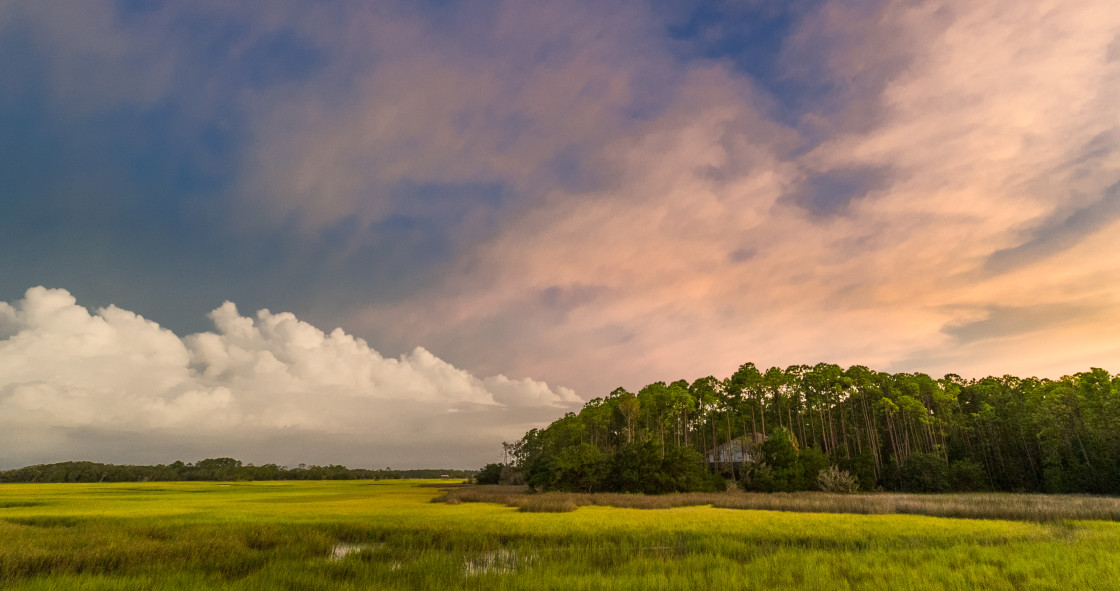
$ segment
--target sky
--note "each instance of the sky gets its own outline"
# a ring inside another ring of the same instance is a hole
[[[1120,14],[1110,0],[1012,1],[761,0],[610,2],[443,1],[377,2],[92,0],[78,3],[0,0],[0,408],[0,468],[78,459],[118,463],[166,463],[227,455],[255,463],[340,463],[355,467],[474,467],[502,459],[501,445],[619,386],[634,390],[654,381],[728,376],[746,361],[762,367],[828,362],[893,372],[1056,377],[1097,367],[1120,372]]]

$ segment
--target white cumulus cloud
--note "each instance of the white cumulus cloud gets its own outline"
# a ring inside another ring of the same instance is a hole
[[[355,466],[471,466],[490,460],[500,451],[499,441],[516,437],[533,424],[553,419],[581,402],[571,390],[528,379],[514,379],[501,375],[480,379],[419,347],[398,358],[384,357],[364,341],[336,328],[328,334],[290,314],[261,310],[251,317],[241,315],[233,303],[226,302],[209,314],[217,330],[180,337],[152,321],[112,305],[91,313],[66,290],[34,287],[15,303],[0,302],[0,449],[8,450],[0,460],[10,466],[43,461],[90,459],[120,463],[195,459],[195,455],[232,455],[250,461],[345,463]]]

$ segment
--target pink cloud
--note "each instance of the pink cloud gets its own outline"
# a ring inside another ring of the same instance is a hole
[[[325,53],[327,65],[303,84],[242,93],[253,136],[238,183],[235,226],[315,237],[346,218],[362,229],[395,215],[423,217],[439,206],[392,193],[400,184],[489,184],[511,193],[490,219],[467,212],[448,233],[451,253],[429,284],[394,300],[323,314],[395,351],[422,346],[478,375],[510,373],[574,386],[584,398],[661,379],[728,374],[744,360],[764,365],[826,361],[959,373],[1075,371],[1116,359],[1111,337],[1095,328],[1116,326],[1116,220],[1077,224],[1081,216],[1108,217],[1120,166],[1120,59],[1116,59],[1120,14],[1109,1],[1077,2],[827,3],[805,16],[784,47],[781,65],[790,77],[823,83],[834,90],[792,122],[775,116],[777,100],[729,62],[677,57],[655,12],[632,6],[608,10],[600,3],[550,5],[508,2],[435,20],[406,6],[329,8],[279,4],[253,22],[259,34],[290,27]],[[160,74],[153,82],[94,85],[92,97],[131,93],[156,101],[184,68],[171,52],[133,55],[153,37],[92,16],[59,53],[67,85],[84,81],[82,51],[109,57],[99,65],[115,81],[126,66]],[[1023,332],[961,343],[951,328],[981,322],[996,308],[1082,310],[1065,322],[1023,326]],[[989,264],[999,252],[1017,252],[1013,266]],[[72,30],[64,17],[55,24],[60,39]]]
[[[1116,268],[1110,245],[1032,262],[1011,277],[988,276],[982,270],[989,256],[1022,240],[1023,232],[1045,219],[1098,201],[1117,180],[1115,156],[1084,159],[1085,148],[1116,131],[1117,62],[1108,58],[1120,22],[1106,2],[1051,6],[943,4],[936,8],[887,4],[871,15],[846,3],[832,3],[806,23],[799,39],[823,36],[827,59],[816,67],[850,92],[845,107],[822,111],[811,124],[835,131],[812,152],[790,157],[799,133],[767,118],[766,97],[757,95],[743,75],[719,65],[690,65],[670,108],[653,120],[619,132],[603,153],[615,174],[610,188],[582,193],[555,188],[537,208],[509,221],[494,238],[466,255],[437,291],[403,302],[369,309],[355,323],[388,332],[399,317],[421,336],[470,366],[491,367],[509,363],[543,377],[590,374],[575,384],[585,396],[602,394],[618,383],[634,387],[653,380],[728,373],[746,359],[769,365],[825,361],[977,375],[1011,366],[1022,372],[1072,371],[1109,361],[1115,349],[1102,334],[1077,347],[1078,355],[1047,353],[1038,345],[1051,335],[1061,343],[1114,316],[1118,301],[1093,285]],[[967,357],[943,330],[991,305],[1064,304],[1089,298],[1093,313],[1020,337],[966,347]],[[805,177],[868,166],[889,174],[853,200],[843,216],[815,220],[784,198]],[[533,302],[534,294],[553,286],[593,285],[601,289],[597,298],[546,321]],[[473,351],[467,344],[494,334],[511,339],[512,346]],[[1056,293],[1048,276],[1059,259],[1066,288]],[[929,360],[936,355],[962,363],[960,369]],[[871,85],[858,80],[869,74],[881,78]],[[1005,362],[1008,358],[1030,359],[1031,365]],[[903,57],[903,67],[883,57]],[[1116,154],[1113,141],[1101,149]],[[750,251],[744,261],[730,255]],[[873,108],[872,119],[858,113]]]

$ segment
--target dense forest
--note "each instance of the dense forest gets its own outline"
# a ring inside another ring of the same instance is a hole
[[[231,458],[209,458],[192,464],[179,461],[166,465],[117,465],[78,461],[31,466],[0,472],[0,483],[21,482],[134,482],[157,481],[245,481],[268,480],[347,480],[370,479],[436,478],[446,475],[455,478],[470,478],[475,471],[426,469],[395,470],[391,468],[379,469],[351,469],[341,465],[288,467],[271,464],[256,466]]]
[[[707,377],[690,382],[652,383],[635,394],[620,388],[543,428],[529,431],[520,441],[505,444],[508,462],[483,468],[479,481],[525,482],[537,490],[660,492],[720,489],[730,481],[747,490],[768,491],[875,489],[917,492],[974,491],[1015,491],[1120,494],[1120,378],[1098,368],[1056,380],[1007,376],[967,380],[952,374],[937,380],[920,373],[883,373],[859,365],[845,369],[833,364],[799,365],[762,371],[749,362],[725,380]],[[715,450],[730,443],[750,452],[746,462],[728,461]]]

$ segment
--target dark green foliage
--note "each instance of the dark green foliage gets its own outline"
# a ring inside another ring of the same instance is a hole
[[[762,461],[748,467],[739,485],[745,490],[756,492],[790,492],[817,488],[817,475],[819,471],[828,468],[830,463],[828,457],[817,448],[798,449],[796,440],[786,428],[778,427],[762,445]]]
[[[552,465],[554,473],[554,480],[549,487],[562,490],[590,492],[601,488],[606,477],[608,467],[606,458],[599,448],[588,443],[583,443],[560,450]]]
[[[973,460],[967,459],[953,461],[949,465],[949,486],[951,490],[965,492],[984,491],[988,490],[987,476],[982,465]]]
[[[875,460],[868,450],[865,452],[839,464],[841,468],[846,470],[852,475],[857,478],[859,482],[860,490],[866,491],[870,491],[874,490],[876,484],[875,467]]]
[[[816,448],[810,447],[800,451],[799,458],[802,474],[802,481],[809,490],[814,490],[818,489],[817,483],[818,473],[822,470],[827,469],[830,465],[829,459],[823,452]]]
[[[799,461],[799,454],[796,440],[790,432],[781,426],[772,431],[768,440],[763,443],[762,448],[764,461],[772,470],[772,491],[788,492],[806,489],[804,472]]]
[[[934,453],[915,453],[910,455],[901,467],[900,474],[903,490],[907,492],[934,493],[949,492],[949,465],[942,455]]]
[[[669,477],[661,472],[660,448],[653,439],[623,446],[613,457],[611,468],[611,475],[607,490],[622,492],[656,494],[672,491]]]
[[[722,477],[705,469],[702,455],[696,450],[685,447],[673,447],[666,450],[665,457],[662,461],[662,472],[668,476],[672,487],[672,492],[714,492],[726,490],[726,483]]]
[[[700,453],[688,447],[669,446],[663,448],[657,439],[648,437],[623,446],[615,453],[609,454],[586,442],[558,449],[553,455],[543,453],[530,463],[528,483],[532,489],[542,491],[596,492],[609,491],[651,494],[675,492],[703,492],[723,490],[726,486],[722,478],[706,471]]]
[[[762,444],[763,459],[775,469],[795,468],[798,458],[798,450],[797,441],[785,427],[778,427],[770,432],[769,438]]]
[[[892,457],[889,462],[884,466],[880,475],[879,485],[885,490],[890,491],[904,491],[902,479],[902,474],[900,465]]]
[[[502,473],[503,465],[496,463],[491,463],[483,467],[475,476],[475,482],[478,484],[497,484],[500,482]]]
[[[233,458],[223,457],[224,458],[207,459],[201,460],[194,465],[193,470],[187,472],[189,480],[219,481],[242,480],[245,478],[237,478],[241,475],[238,469],[242,468],[242,462]]]
[[[766,462],[759,462],[750,467],[744,474],[744,478],[739,483],[740,487],[749,492],[775,492],[777,488],[774,471]]]
[[[857,477],[862,490],[933,491],[956,490],[1031,491],[1120,494],[1120,379],[1099,368],[1054,380],[1008,376],[966,380],[952,373],[939,380],[920,373],[887,374],[858,365],[845,369],[831,363],[761,370],[749,362],[724,381],[710,376],[693,381],[655,382],[633,394],[622,388],[590,401],[578,414],[570,413],[545,429],[530,431],[521,441],[508,445],[513,454],[512,468],[540,489],[660,492],[694,488],[700,480],[681,468],[680,449],[694,450],[692,467],[733,478],[747,490],[790,491],[816,488],[816,473],[833,464]],[[749,462],[734,461],[712,451],[740,439],[754,444]]]
[[[328,480],[426,478],[438,478],[445,475],[455,478],[465,478],[473,475],[473,471],[428,469],[412,470],[395,470],[388,468],[375,470],[363,469],[350,469],[340,465],[286,467],[269,464],[261,466],[243,465],[241,461],[231,458],[213,458],[201,460],[194,464],[177,461],[169,465],[144,466],[103,464],[85,461],[38,465],[0,472],[0,482],[30,482],[51,483],[74,482],[144,482],[167,481],[250,481],[273,480]]]

